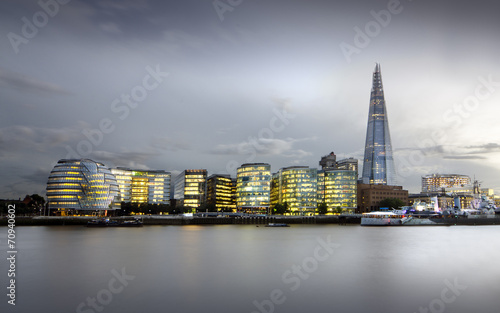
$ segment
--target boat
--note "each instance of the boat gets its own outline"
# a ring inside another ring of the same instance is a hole
[[[141,227],[143,226],[143,222],[138,219],[133,219],[135,220],[127,220],[122,222],[117,225],[119,227]]]
[[[388,211],[378,211],[363,213],[361,219],[361,226],[380,226],[399,225],[403,225],[406,221],[410,219],[410,216],[404,214],[403,211],[395,210]]]
[[[122,222],[115,221],[108,218],[104,218],[100,219],[95,219],[87,222],[87,227],[142,227],[143,225],[142,221],[138,219],[122,221]]]
[[[266,225],[264,226],[266,227],[289,227],[289,225],[285,223],[270,223]]]
[[[87,222],[87,227],[104,227],[113,226],[117,224],[117,222],[111,221],[109,219],[103,218],[101,219],[95,219]]]

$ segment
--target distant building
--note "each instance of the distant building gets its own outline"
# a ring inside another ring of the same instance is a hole
[[[204,204],[206,200],[206,191],[207,169],[187,169],[178,175],[175,180],[174,193],[174,197],[177,201],[177,206],[182,206],[186,207],[197,208]]]
[[[322,157],[319,164],[322,170],[350,170],[356,172],[356,177],[358,177],[358,160],[351,157],[337,161],[336,154],[333,152],[327,155]]]
[[[336,156],[333,151],[331,153],[327,155],[322,157],[319,163],[319,166],[320,164],[322,170],[328,170],[337,169],[337,165]]]
[[[223,175],[215,174],[210,176],[207,180],[207,203],[215,205],[218,211],[230,212],[236,209],[235,195],[234,196],[233,191],[235,193],[235,189],[233,186],[234,180],[228,175]]]
[[[111,171],[116,177],[119,186],[120,196],[120,201],[124,202],[158,204],[170,204],[170,196],[171,174],[172,173],[161,170],[138,170],[120,167],[111,169]]]
[[[357,207],[357,173],[352,170],[346,170],[335,169],[331,170],[322,170],[318,171],[317,195],[318,199],[318,203],[326,203],[329,212],[335,212],[339,208],[345,211],[354,211]]]
[[[51,214],[63,215],[74,214],[102,214],[108,210],[112,210],[119,209],[119,195],[118,184],[116,178],[104,164],[88,159],[61,159],[56,165],[50,173],[47,184],[47,194],[49,211],[54,210]]]
[[[248,163],[240,166],[237,170],[236,197],[236,205],[238,210],[253,212],[257,212],[266,213],[270,205],[270,194],[271,172],[271,166],[266,163]]]
[[[361,213],[366,212],[376,211],[380,209],[380,201],[389,198],[394,198],[402,200],[405,205],[408,205],[408,190],[403,190],[403,186],[398,186],[366,184],[358,184],[358,208]]]
[[[434,174],[430,175],[422,176],[422,193],[431,192],[446,192],[445,189],[448,188],[457,188],[470,187],[472,190],[472,183],[470,177],[465,175],[453,174]]]
[[[362,178],[362,184],[373,184],[396,185],[396,174],[393,156],[385,99],[381,75],[380,64],[376,64],[375,70],[373,76],[367,129]]]
[[[356,174],[356,180],[358,176],[358,160],[351,157],[351,158],[344,159],[337,161],[337,169],[342,170],[347,170],[354,171]]]
[[[271,183],[271,205],[288,203],[288,209],[293,213],[298,213],[315,212],[317,207],[317,170],[318,169],[300,166],[295,166],[291,167],[283,168],[273,175]]]

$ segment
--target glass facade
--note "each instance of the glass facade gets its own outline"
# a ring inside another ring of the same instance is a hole
[[[160,170],[136,170],[125,168],[115,168],[110,171],[116,176],[120,192],[120,201],[136,203],[163,204],[170,204],[170,190],[171,174],[168,172]]]
[[[434,174],[430,175],[422,176],[422,192],[440,192],[448,190],[454,188],[461,188],[468,187],[472,190],[472,182],[470,177],[466,175],[450,174]]]
[[[373,184],[396,185],[396,175],[389,130],[388,120],[386,108],[380,68],[380,64],[377,64],[373,76],[373,83],[371,92],[369,114],[366,139],[362,179],[363,184]]]
[[[264,211],[268,209],[270,204],[271,166],[265,163],[251,163],[249,164],[244,164],[237,169],[236,194],[236,205],[239,210],[249,211],[259,210]]]
[[[329,170],[325,171],[321,170],[318,173],[318,203],[326,202],[329,212],[333,212],[337,208],[353,210],[357,208],[357,172],[350,170]]]
[[[289,210],[293,213],[315,212],[317,207],[317,169],[297,166],[280,169],[277,173],[273,174],[271,185],[271,205],[287,203]]]
[[[233,187],[233,181],[229,175],[213,175],[208,178],[207,183],[207,202],[215,205],[218,211],[224,211],[226,212],[235,210],[236,208],[235,198],[233,194],[236,191]]]
[[[73,210],[97,211],[114,210],[119,208],[119,192],[117,180],[110,170],[102,164],[89,159],[63,159],[58,162],[49,175],[47,186],[47,194],[49,209],[57,210],[63,215]]]
[[[175,182],[175,190],[174,199],[179,200],[178,204],[187,207],[197,208],[205,202],[206,198],[206,191],[207,169],[190,169],[184,171],[176,177]]]

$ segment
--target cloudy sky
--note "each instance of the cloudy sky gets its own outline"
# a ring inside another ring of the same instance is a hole
[[[432,173],[456,173],[474,176],[485,186],[500,192],[500,122],[499,5],[494,1],[420,1],[240,0],[126,1],[9,0],[0,2],[0,198],[16,198],[33,193],[45,194],[45,184],[50,171],[60,158],[85,157],[113,166],[169,170],[174,175],[187,168],[206,168],[210,173],[235,173],[235,167],[248,162],[268,162],[276,172],[281,167],[295,165],[317,167],[320,157],[333,151],[340,157],[363,158],[372,74],[376,63],[380,61],[399,183],[412,192],[420,191],[420,176]]]

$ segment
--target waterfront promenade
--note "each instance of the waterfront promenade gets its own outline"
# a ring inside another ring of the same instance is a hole
[[[145,225],[208,225],[246,225],[250,224],[261,225],[272,223],[301,224],[329,224],[352,225],[359,225],[361,220],[361,214],[350,214],[348,215],[305,216],[257,215],[231,216],[184,216],[178,215],[164,216],[166,215],[110,217],[110,219],[119,221],[126,220],[130,220],[139,216]],[[44,216],[28,217],[18,216],[16,219],[16,226],[22,226],[79,225],[86,225],[88,221],[95,219],[97,217],[87,217],[71,216],[67,217],[53,216]],[[500,225],[500,215],[493,218],[476,218],[454,217],[435,219],[442,226],[465,225]],[[0,217],[0,226],[7,226],[7,219],[4,217]],[[407,225],[410,226],[419,226],[417,225]]]

